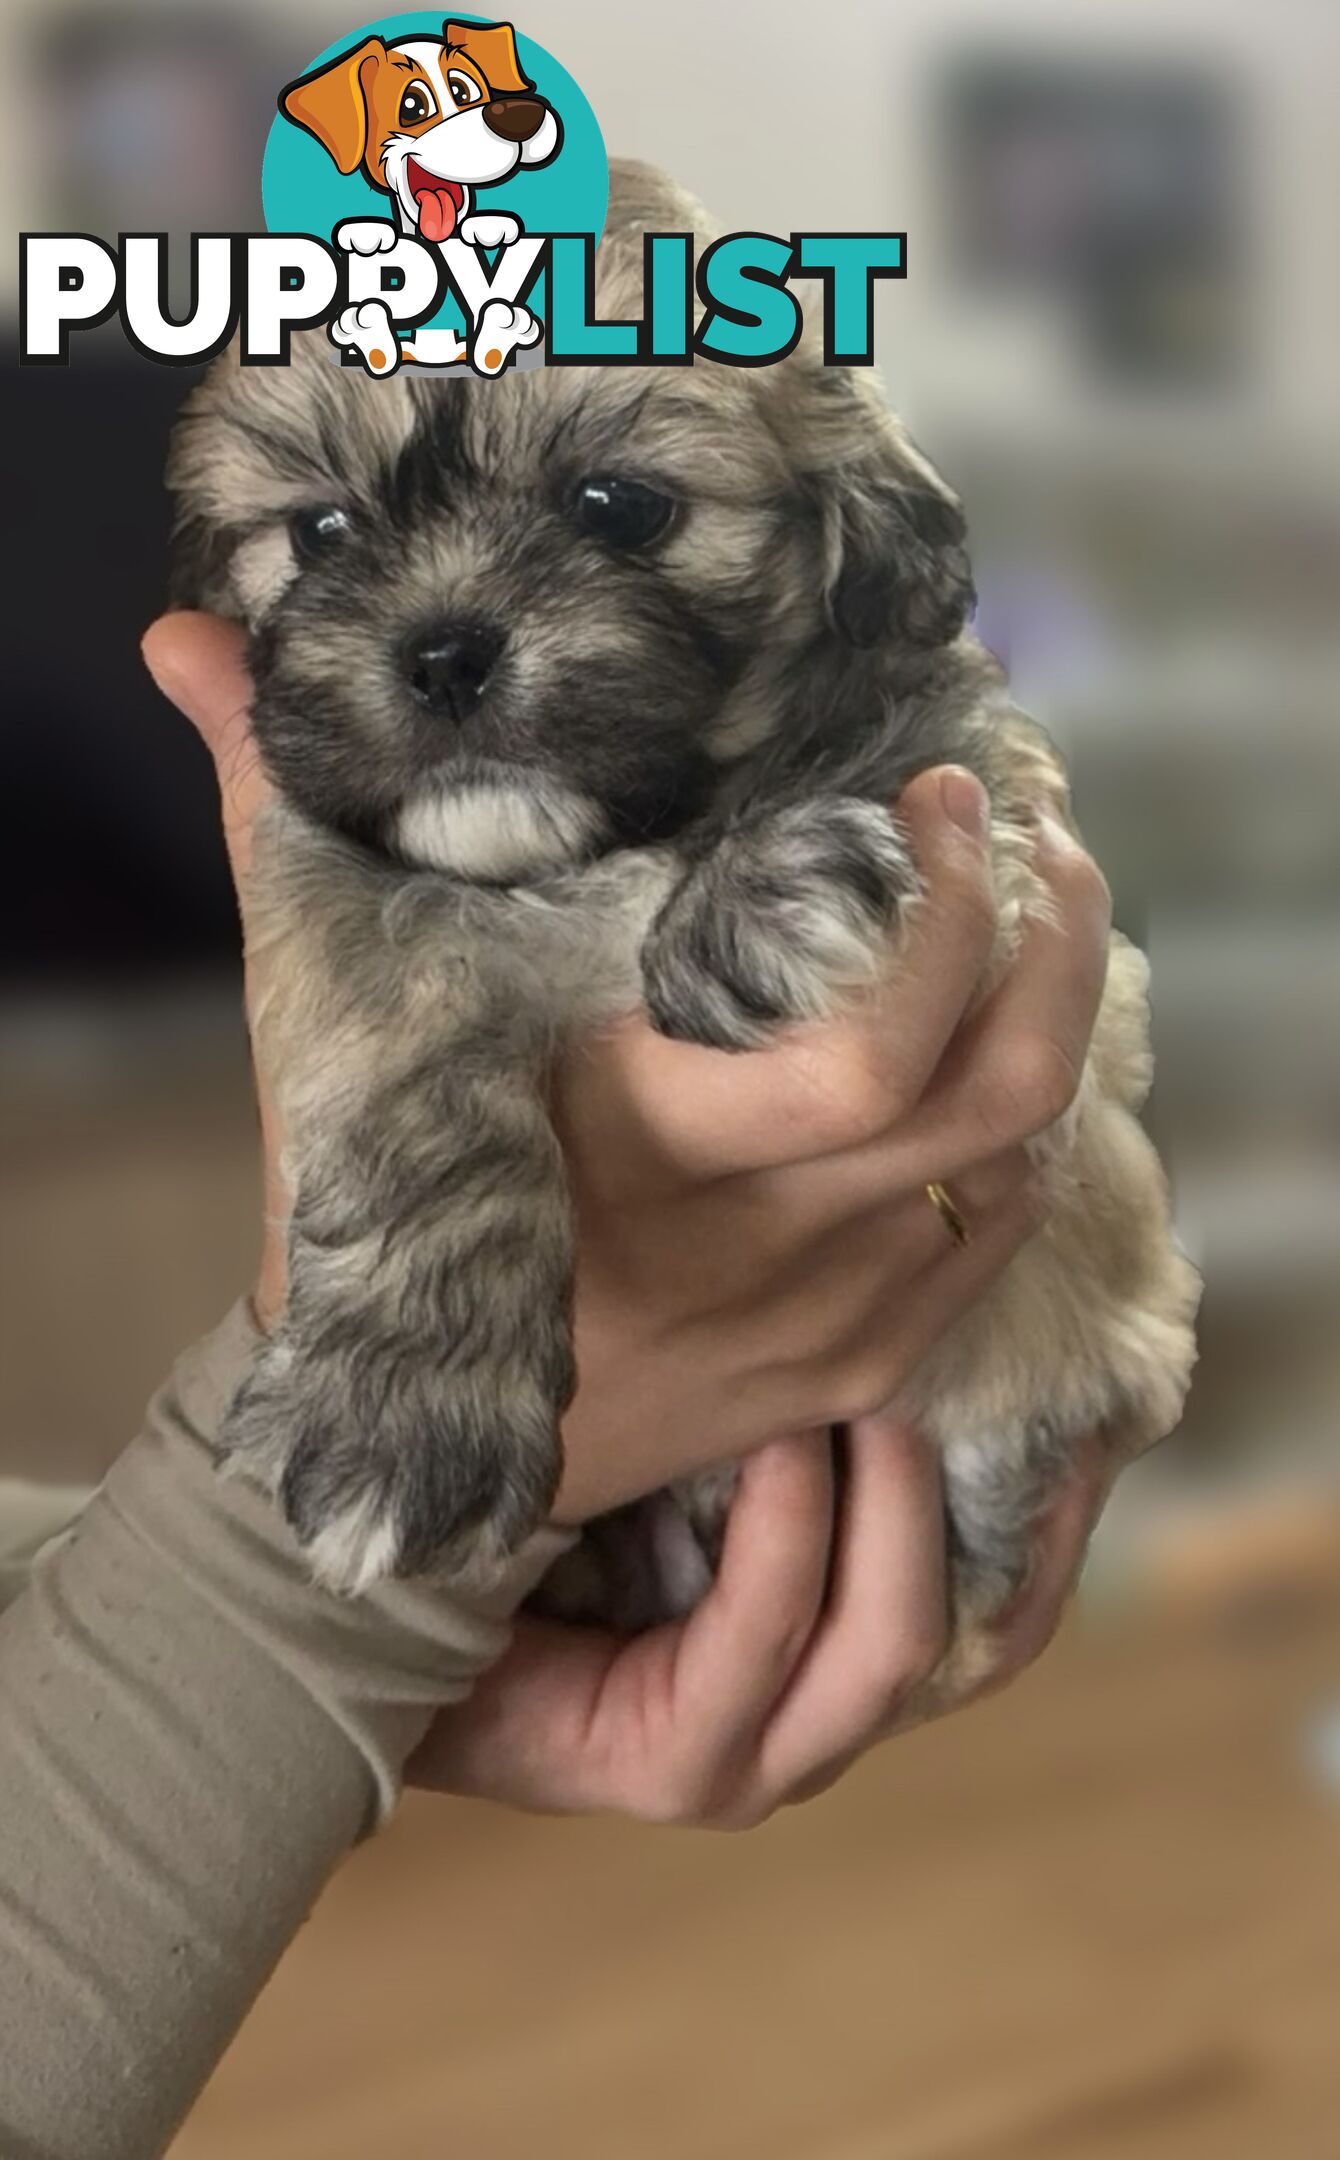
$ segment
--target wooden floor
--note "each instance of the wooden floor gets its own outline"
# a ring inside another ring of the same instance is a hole
[[[1333,2160],[1340,2151],[1340,1794],[1308,1767],[1306,1729],[1340,1690],[1340,1613],[1287,1607],[1225,1624],[1179,1618],[1132,1633],[1081,1622],[1009,1697],[885,1749],[827,1798],[741,1839],[527,1819],[484,1807],[413,1798],[392,1830],[353,1859],[323,1900],[174,2149],[174,2160],[805,2160]]]
[[[410,1800],[395,1827],[349,1862],[291,1952],[175,2149],[175,2160],[1338,2160],[1340,2148],[1340,1794],[1307,1769],[1306,1727],[1340,1697],[1340,1611],[1265,1598],[1251,1624],[1211,1625],[1206,1586],[1224,1570],[1217,1547],[1211,1568],[1182,1573],[1201,1617],[1145,1621],[1140,1633],[1075,1628],[1036,1672],[998,1702],[882,1751],[829,1797],[742,1839],[641,1831],[621,1824],[537,1822],[481,1806]],[[147,1390],[245,1282],[255,1239],[254,1137],[239,1028],[217,1045],[121,1082],[97,1069],[74,1091],[49,1085],[5,1106],[6,1221],[0,1232],[0,1470],[55,1479],[96,1474],[136,1428]],[[1317,1574],[1338,1575],[1333,1542]]]

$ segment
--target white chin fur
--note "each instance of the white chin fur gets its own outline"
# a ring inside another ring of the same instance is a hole
[[[414,797],[398,815],[398,843],[406,856],[416,864],[483,881],[503,881],[567,863],[584,854],[600,822],[594,805],[556,784],[537,780],[532,788],[485,782],[432,790]]]

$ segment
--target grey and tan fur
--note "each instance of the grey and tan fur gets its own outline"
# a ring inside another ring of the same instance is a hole
[[[319,1577],[352,1590],[394,1571],[487,1567],[545,1516],[560,1469],[559,1419],[571,1392],[572,1222],[544,1084],[560,1042],[644,1000],[658,1028],[733,1052],[759,1045],[787,1021],[831,1012],[888,963],[917,874],[887,806],[916,771],[952,759],[977,770],[992,796],[1003,965],[1039,895],[1026,840],[1034,806],[1056,781],[1055,754],[1009,701],[998,668],[963,625],[972,598],[961,511],[862,373],[824,367],[809,340],[771,369],[546,369],[488,384],[429,376],[376,382],[337,368],[318,335],[297,338],[288,369],[244,369],[227,353],[189,402],[172,446],[179,599],[244,619],[252,633],[257,738],[279,795],[259,834],[254,947],[262,1053],[277,1082],[294,1188],[289,1315],[231,1408],[224,1451],[276,1492]],[[1191,1365],[1196,1279],[1171,1242],[1163,1178],[1135,1119],[1148,1079],[1143,961],[1120,939],[1080,1096],[1038,1154],[1051,1216],[989,1296],[923,1364],[905,1398],[943,1450],[961,1618],[989,1613],[1020,1581],[1031,1527],[1078,1437],[1109,1421],[1139,1442],[1176,1422]],[[598,294],[607,315],[638,305],[644,228],[709,230],[695,204],[643,167],[617,167]],[[628,1581],[681,1505],[661,1495],[650,1512],[605,1526],[582,1564],[621,1610],[656,1611],[660,1590]],[[728,1480],[680,1496],[710,1543]]]

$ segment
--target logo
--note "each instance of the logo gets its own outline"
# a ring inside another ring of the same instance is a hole
[[[594,252],[604,227],[610,176],[600,127],[580,87],[551,54],[508,22],[409,13],[381,19],[333,42],[280,91],[262,168],[263,234],[193,234],[187,314],[170,316],[167,235],[121,234],[116,246],[86,233],[21,236],[21,359],[30,364],[68,364],[72,332],[119,315],[127,338],[146,358],[181,366],[209,359],[237,336],[242,365],[287,365],[293,330],[326,326],[334,361],[382,378],[405,368],[467,370],[486,378],[539,365],[685,365],[700,357],[735,366],[769,365],[794,349],[804,324],[794,280],[815,280],[830,364],[871,364],[874,280],[907,274],[903,233],[728,234],[697,253],[692,233],[648,233],[644,240],[644,304],[639,320],[607,322],[596,318]]]
[[[573,231],[598,238],[609,192],[606,154],[598,123],[579,87],[545,49],[518,35],[511,25],[423,16],[388,18],[355,42],[342,39],[281,93],[263,171],[263,206],[269,229],[329,234],[336,248],[364,260],[352,273],[353,295],[331,322],[331,337],[372,374],[392,373],[397,365],[469,365],[484,376],[540,361],[545,236]]]

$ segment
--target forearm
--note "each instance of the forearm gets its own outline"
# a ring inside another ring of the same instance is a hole
[[[162,2149],[343,1852],[395,1802],[403,1763],[440,1707],[460,1699],[506,1644],[507,1616],[563,1543],[555,1532],[536,1539],[498,1591],[467,1606],[425,1583],[393,1584],[354,1602],[315,1590],[277,1510],[247,1483],[217,1477],[209,1442],[256,1339],[240,1308],[180,1365],[71,1539],[41,1562],[29,1590],[0,1622],[0,2145],[9,2160],[139,2160]]]

